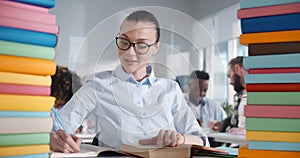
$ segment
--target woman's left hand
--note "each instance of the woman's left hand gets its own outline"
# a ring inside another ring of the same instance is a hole
[[[172,130],[160,130],[157,136],[153,137],[149,139],[145,139],[139,140],[139,143],[142,145],[155,145],[159,147],[163,147],[168,146],[172,147],[176,146],[180,144],[184,144],[186,139],[184,135]]]

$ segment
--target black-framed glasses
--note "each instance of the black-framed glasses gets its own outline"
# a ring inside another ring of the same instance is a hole
[[[127,39],[122,37],[117,37],[115,38],[116,40],[116,44],[119,49],[124,50],[128,50],[132,45],[134,49],[134,51],[138,54],[143,55],[147,53],[149,51],[150,47],[156,44],[157,44],[157,40],[156,42],[152,44],[148,44],[140,42],[135,43],[131,42]]]

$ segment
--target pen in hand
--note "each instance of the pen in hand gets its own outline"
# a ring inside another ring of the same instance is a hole
[[[58,113],[54,107],[51,108],[54,115],[54,116],[58,122],[58,123],[63,129],[66,133],[70,135],[71,134],[67,129],[61,117],[60,118],[60,114]]]

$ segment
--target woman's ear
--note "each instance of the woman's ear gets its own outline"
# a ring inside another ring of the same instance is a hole
[[[241,76],[242,76],[242,71],[241,73],[242,69],[239,64],[235,64],[234,67],[234,71],[236,75]]]
[[[153,53],[154,54],[156,54],[159,49],[160,45],[160,41],[159,40],[156,44],[156,45],[153,46],[155,50]]]

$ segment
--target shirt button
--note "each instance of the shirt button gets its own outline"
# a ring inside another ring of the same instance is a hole
[[[146,132],[142,132],[144,133],[142,134],[146,136],[148,134]]]

